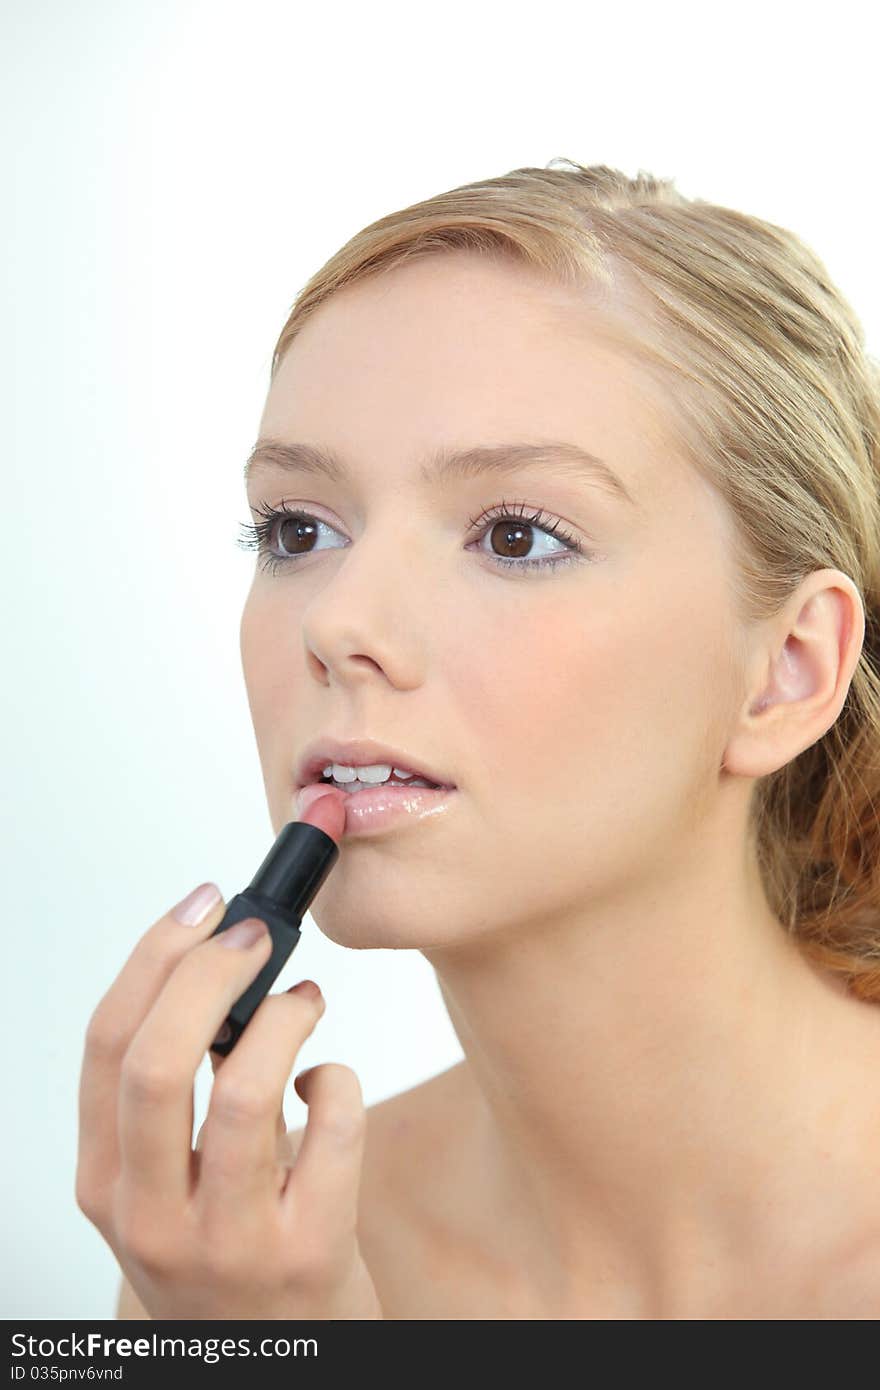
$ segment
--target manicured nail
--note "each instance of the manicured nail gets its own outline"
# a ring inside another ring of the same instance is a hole
[[[321,991],[318,985],[313,981],[309,979],[305,979],[290,988],[287,993],[295,993],[313,999],[318,999],[321,995]]]
[[[213,883],[204,883],[195,889],[172,909],[172,914],[179,923],[185,925],[198,925],[205,917],[210,910],[221,898],[220,889]]]
[[[221,944],[230,948],[246,949],[252,946],[264,936],[268,934],[265,924],[258,919],[247,919],[237,923],[221,932],[220,937]]]

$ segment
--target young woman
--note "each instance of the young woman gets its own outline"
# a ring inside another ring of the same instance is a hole
[[[858,320],[814,254],[787,229],[679,194],[669,181],[558,160],[450,191],[380,220],[356,235],[305,286],[281,335],[247,485],[258,562],[240,627],[243,668],[274,830],[295,816],[305,760],[315,752],[340,780],[418,770],[454,790],[428,793],[373,828],[350,815],[339,861],[311,909],[319,929],[343,946],[419,949],[434,968],[464,1055],[458,1066],[365,1111],[357,1074],[338,1063],[315,1067],[294,1082],[310,1111],[305,1129],[287,1136],[280,1102],[298,1052],[323,1007],[307,990],[267,997],[234,1052],[217,1060],[209,1113],[192,1152],[192,1078],[224,1015],[270,954],[265,932],[238,951],[210,935],[224,914],[219,900],[192,926],[171,912],[149,928],[91,1018],[83,1060],[77,1202],[112,1247],[124,1272],[120,1316],[223,1318],[863,1318],[880,1316],[880,840],[874,806],[880,790],[880,490],[880,384]]]

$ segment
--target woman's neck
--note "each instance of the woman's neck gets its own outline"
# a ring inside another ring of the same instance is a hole
[[[806,1252],[816,1238],[816,1198],[832,1229],[846,1230],[858,1198],[844,1178],[869,1169],[865,1132],[877,1103],[859,1085],[880,1063],[880,1011],[853,999],[841,985],[813,967],[771,914],[755,873],[725,872],[723,856],[640,893],[634,885],[626,901],[595,906],[584,918],[548,921],[514,937],[503,933],[427,952],[466,1058],[461,1080],[476,1153],[486,1175],[487,1229],[499,1229],[547,1289],[567,1292],[602,1273],[636,1281],[650,1301],[685,1300],[719,1264],[750,1266],[778,1247],[779,1233]]]

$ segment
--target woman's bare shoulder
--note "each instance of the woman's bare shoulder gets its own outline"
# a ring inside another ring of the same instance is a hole
[[[395,1094],[368,1107],[368,1136],[375,1141],[411,1141],[415,1143],[436,1141],[438,1133],[443,1133],[447,1121],[461,1103],[465,1062],[459,1062],[451,1067],[404,1091]]]

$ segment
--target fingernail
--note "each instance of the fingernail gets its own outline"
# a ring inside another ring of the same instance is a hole
[[[185,925],[198,925],[205,917],[210,910],[221,898],[220,889],[213,883],[204,883],[195,889],[172,909],[172,914],[179,923]]]
[[[264,923],[257,919],[249,919],[239,922],[220,933],[221,944],[230,948],[246,949],[250,947],[267,934],[267,929]]]
[[[318,985],[313,981],[309,979],[305,979],[290,988],[287,992],[292,993],[297,993],[305,997],[316,999],[321,996],[321,991]]]

